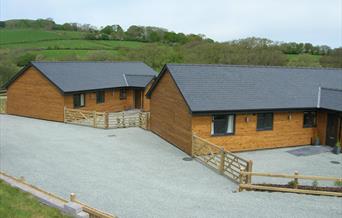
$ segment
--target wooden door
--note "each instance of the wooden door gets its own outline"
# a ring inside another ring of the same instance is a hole
[[[134,100],[135,102],[135,108],[137,109],[141,109],[142,107],[142,91],[140,90],[135,90]]]
[[[335,114],[330,113],[329,112],[327,121],[326,136],[326,144],[331,146],[335,146],[335,145],[337,141],[338,120],[338,116]]]

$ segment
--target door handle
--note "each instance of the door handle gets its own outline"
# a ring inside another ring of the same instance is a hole
[[[335,139],[335,137],[329,137],[329,139]]]

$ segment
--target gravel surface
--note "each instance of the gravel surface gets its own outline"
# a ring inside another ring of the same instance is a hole
[[[252,192],[233,193],[237,188],[235,184],[196,161],[186,161],[182,160],[186,155],[178,149],[151,133],[138,128],[106,130],[6,115],[0,115],[0,142],[1,148],[0,170],[15,176],[24,176],[27,181],[46,190],[67,198],[71,192],[75,192],[80,200],[93,206],[122,217],[311,217],[342,217],[342,198],[313,196],[284,193]],[[282,156],[272,158],[272,165],[268,160],[272,154],[259,155],[252,153],[244,153],[245,157],[253,156],[255,168],[272,172],[276,169],[273,162],[290,165],[283,169],[292,173],[294,164],[287,160],[281,161]],[[320,172],[324,175],[330,175],[329,171],[332,164],[321,164],[311,163],[309,167],[297,170],[310,173]],[[318,168],[308,172],[307,168]]]
[[[308,175],[322,176],[335,177],[342,177],[342,154],[336,155],[331,152],[327,152],[323,153],[306,156],[296,156],[287,152],[293,150],[298,149],[298,147],[294,147],[290,148],[273,149],[239,153],[239,155],[247,159],[253,160],[253,171],[258,172],[265,172],[280,173],[293,174],[297,170],[299,174]],[[264,177],[254,177],[253,182],[264,182],[268,183],[272,182],[281,183],[288,183],[290,179],[282,179],[276,178],[276,179]],[[335,182],[327,181],[318,181],[318,184],[324,186],[333,186]],[[300,183],[306,185],[311,185],[313,181],[311,180],[299,180]],[[339,164],[332,163],[331,161],[339,162]],[[308,147],[310,146],[302,146],[302,148]]]

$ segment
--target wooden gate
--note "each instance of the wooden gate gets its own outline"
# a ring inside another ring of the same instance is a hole
[[[217,170],[222,174],[227,176],[235,182],[238,183],[240,182],[241,172],[252,172],[252,160],[246,160],[208,141],[193,134],[192,141],[192,156],[196,158],[204,163]],[[250,176],[247,176],[247,182],[250,181]]]

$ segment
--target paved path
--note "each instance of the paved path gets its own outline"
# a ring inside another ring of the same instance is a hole
[[[6,115],[0,115],[0,149],[1,153],[0,170],[17,177],[24,176],[28,182],[67,199],[71,192],[75,192],[80,200],[95,207],[122,217],[342,217],[342,198],[328,197],[321,197],[306,195],[259,192],[249,192],[233,193],[237,188],[234,184],[196,161],[183,161],[185,154],[173,146],[151,133],[138,128],[106,130]]]

